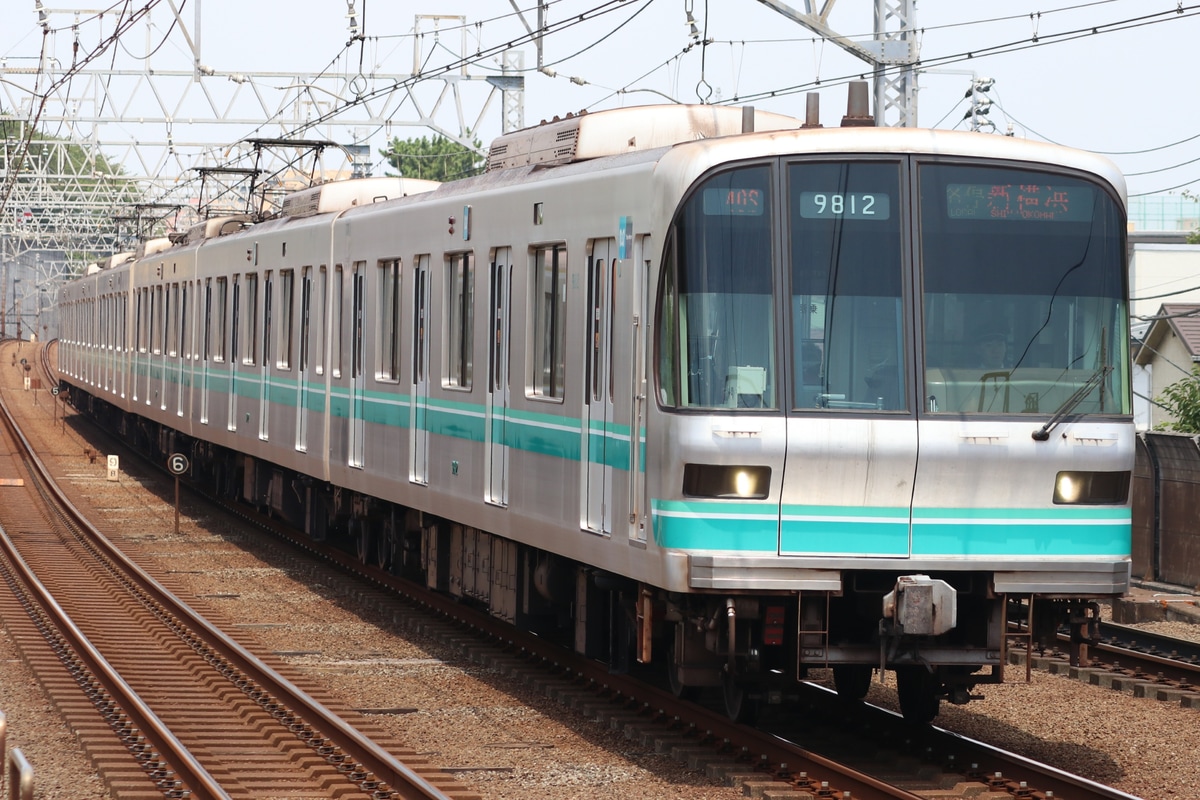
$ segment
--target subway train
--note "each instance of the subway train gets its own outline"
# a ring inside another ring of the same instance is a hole
[[[60,290],[59,376],[72,402],[154,456],[187,455],[190,480],[346,547],[365,562],[408,576],[621,669],[657,669],[681,697],[707,692],[739,720],[794,697],[796,684],[819,668],[850,701],[864,697],[876,675],[893,670],[904,716],[921,724],[935,717],[942,702],[967,703],[978,686],[1003,682],[1007,651],[1070,626],[1075,651],[1085,652],[1103,601],[1126,593],[1130,579],[1130,481],[1134,458],[1127,315],[1125,182],[1112,162],[1085,152],[991,134],[873,127],[861,111],[836,128],[751,108],[677,105],[624,108],[558,118],[496,139],[481,175],[443,183],[388,176],[322,184],[285,197],[278,214],[216,218],[99,263]]]

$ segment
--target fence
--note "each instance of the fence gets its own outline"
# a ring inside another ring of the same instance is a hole
[[[1132,544],[1132,574],[1137,578],[1193,588],[1200,587],[1200,436],[1163,433],[1139,434],[1132,492],[1133,539]]]
[[[4,796],[10,800],[33,800],[34,794],[33,770],[20,749],[14,748],[11,752],[7,752],[7,719],[4,713],[0,711],[0,764],[5,765],[7,778],[6,783],[8,791]],[[0,774],[0,781],[4,778],[5,774]]]

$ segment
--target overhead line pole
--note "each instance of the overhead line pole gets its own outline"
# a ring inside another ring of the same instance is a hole
[[[815,0],[803,0],[804,11],[800,11],[779,0],[758,0],[764,5],[809,29],[869,64],[874,74],[875,117],[877,126],[917,127],[917,94],[916,65],[919,56],[914,17],[914,0],[875,0],[873,40],[858,42],[834,30],[829,23],[829,17],[837,0],[824,0],[817,11]]]

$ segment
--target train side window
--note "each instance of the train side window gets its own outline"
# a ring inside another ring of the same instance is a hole
[[[201,350],[200,357],[207,363],[212,357],[213,319],[213,293],[212,278],[204,280],[204,304]]]
[[[272,272],[268,270],[264,273],[263,282],[263,315],[262,338],[261,344],[262,350],[261,364],[265,367],[270,365],[272,354],[271,350],[274,320],[273,316],[274,312],[273,304],[274,298],[274,281]]]
[[[299,356],[298,370],[303,373],[309,369],[310,350],[312,295],[312,266],[305,266],[302,271],[301,288],[301,294]]]
[[[164,329],[164,338],[166,351],[170,357],[178,357],[180,344],[178,334],[180,327],[180,288],[178,282],[168,286],[166,312],[163,319]]]
[[[276,367],[282,370],[291,370],[293,357],[294,311],[294,269],[284,269],[279,272],[280,291],[279,295],[279,337],[277,362]]]
[[[474,282],[473,253],[468,252],[447,256],[447,336],[446,386],[467,389],[471,389],[473,361],[472,355],[473,335],[473,286]]]
[[[364,367],[364,322],[365,300],[365,271],[366,261],[355,262],[352,277],[353,282],[352,291],[353,308],[352,313],[352,378],[356,379],[363,375]]]
[[[247,273],[245,277],[242,323],[244,348],[242,359],[244,365],[255,365],[257,361],[257,344],[255,334],[259,327],[258,280],[258,274]]]
[[[379,316],[377,349],[378,359],[376,370],[377,381],[398,382],[400,375],[400,301],[402,264],[400,259],[390,259],[379,262],[378,268],[379,296]]]
[[[211,345],[213,360],[217,362],[224,362],[226,357],[228,332],[227,321],[228,282],[226,277],[217,277],[216,282],[216,293],[213,310],[214,319],[210,328],[212,333],[213,341]]]
[[[135,295],[135,347],[138,352],[146,353],[145,326],[145,290],[138,290]]]
[[[190,282],[184,282],[180,288],[179,315],[179,344],[184,360],[189,360],[193,357],[192,346],[192,338],[190,334],[192,328],[189,322],[189,316],[191,312],[189,304],[189,292]]]
[[[241,295],[241,282],[238,276],[234,276],[233,280],[231,313],[230,318],[230,333],[231,337],[229,353],[229,360],[234,363],[238,357],[240,343],[241,339],[240,332],[241,321],[240,317]]]
[[[426,379],[426,360],[428,353],[428,343],[426,338],[429,295],[428,278],[429,266],[429,254],[415,256],[414,287],[413,341],[413,384],[422,384]]]
[[[532,371],[529,382],[532,397],[560,400],[564,399],[565,377],[565,320],[567,308],[566,251],[565,245],[558,244],[536,248],[534,253],[530,305],[533,310],[532,351],[529,361]]]
[[[328,293],[328,271],[326,265],[321,265],[318,270],[318,275],[316,287],[317,295],[316,309],[318,313],[315,326],[315,344],[314,348],[315,358],[314,370],[317,375],[324,375],[327,361],[326,345],[327,327],[329,316]]]
[[[163,287],[160,285],[154,287],[154,292],[151,299],[150,316],[149,326],[152,338],[151,349],[154,354],[160,354],[162,350],[161,325],[157,323],[158,318],[162,316],[163,296]]]
[[[332,344],[333,349],[330,355],[331,366],[333,377],[341,378],[344,347],[344,329],[345,321],[344,298],[344,268],[341,264],[335,266],[333,289],[334,338]]]

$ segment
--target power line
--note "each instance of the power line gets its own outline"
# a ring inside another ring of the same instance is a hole
[[[959,63],[996,55],[1007,54],[1090,37],[1119,32],[1196,16],[1200,13],[1200,5],[1186,6],[1179,5],[1175,10],[1128,18],[1109,23],[1070,30],[1043,36],[1036,34],[1028,38],[919,61],[916,67],[928,69],[932,66],[940,66]],[[731,98],[729,102],[734,103],[785,96],[821,86],[836,85],[864,78],[866,73],[858,72],[827,80],[817,80],[778,89]],[[882,72],[896,72],[899,68],[883,67]]]

